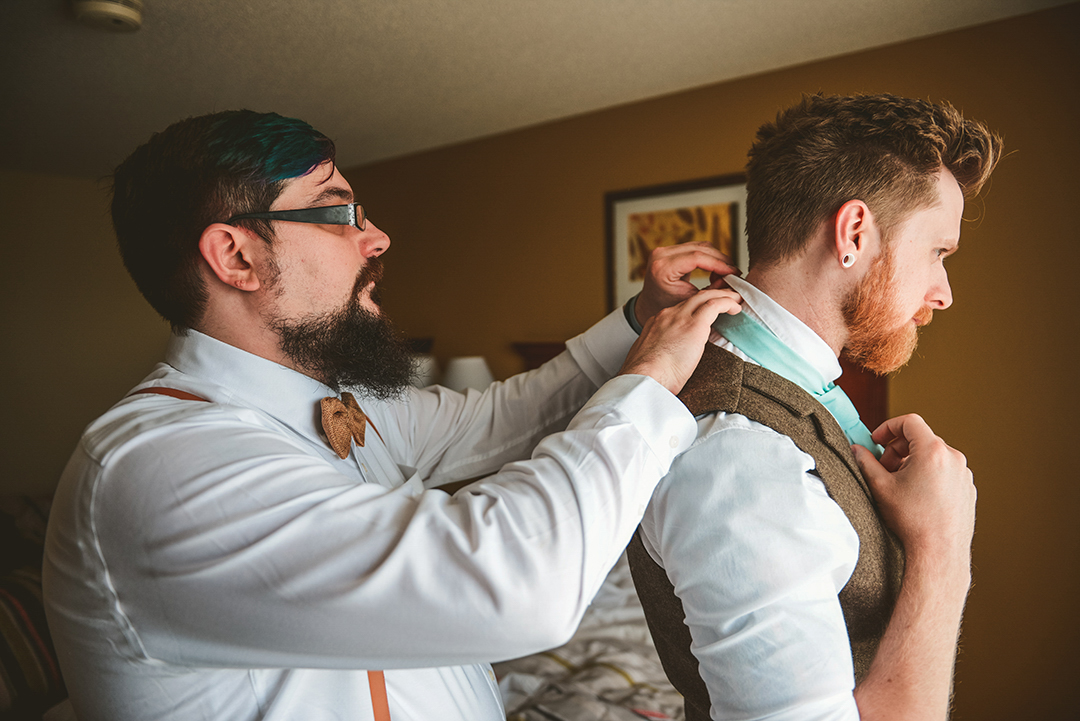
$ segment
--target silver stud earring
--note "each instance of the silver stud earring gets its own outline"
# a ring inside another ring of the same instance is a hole
[[[841,263],[844,268],[849,268],[853,266],[856,260],[855,254],[849,253],[842,257]]]

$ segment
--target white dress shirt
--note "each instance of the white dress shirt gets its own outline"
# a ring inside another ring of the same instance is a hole
[[[635,337],[618,311],[568,344],[568,352],[536,371],[464,396],[444,389],[410,390],[404,402],[358,401],[377,429],[343,461],[326,445],[319,423],[319,400],[333,392],[313,379],[194,331],[172,339],[166,358],[138,388],[167,387],[195,394],[209,403],[145,394],[128,396],[88,427],[59,484],[51,516],[44,573],[47,614],[79,721],[372,719],[366,669],[384,669],[392,720],[502,720],[503,710],[489,663],[559,645],[570,637],[594,593],[626,544],[658,480],[695,435],[694,419],[670,393],[646,376],[613,376]],[[423,486],[495,472],[499,474],[452,496]]]
[[[840,507],[830,499],[821,480],[811,473],[815,461],[786,437],[739,414],[714,413],[698,418],[698,437],[689,451],[679,457],[657,488],[641,525],[643,544],[653,559],[664,567],[684,607],[701,676],[709,689],[712,719],[790,721],[857,720],[851,652],[838,594],[850,577],[858,559],[859,539]],[[840,375],[840,366],[832,350],[817,334],[765,294],[741,278],[726,279],[744,298],[744,311],[752,314],[831,381]],[[724,338],[716,344],[750,360]]]

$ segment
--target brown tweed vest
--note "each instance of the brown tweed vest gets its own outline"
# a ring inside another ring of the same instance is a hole
[[[852,576],[839,595],[851,645],[857,683],[865,677],[891,614],[902,581],[904,558],[900,543],[883,525],[866,484],[850,450],[850,444],[832,415],[806,391],[775,373],[743,360],[709,343],[697,369],[678,397],[696,415],[717,411],[741,414],[786,436],[816,461],[816,471],[831,498],[841,507],[860,538],[860,554]],[[642,544],[638,530],[627,549],[633,579],[645,611],[648,624],[667,675],[685,699],[687,721],[709,720],[709,695],[690,648],[691,638],[683,608],[663,567],[654,562]]]

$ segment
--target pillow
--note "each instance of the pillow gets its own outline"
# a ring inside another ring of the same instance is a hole
[[[39,499],[8,499],[0,503],[0,546],[11,549],[0,571],[0,715],[16,719],[40,719],[44,711],[65,698],[66,692],[45,618],[42,596],[41,577],[42,538],[48,503]]]

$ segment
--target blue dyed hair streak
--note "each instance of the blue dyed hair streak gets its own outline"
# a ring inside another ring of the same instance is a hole
[[[304,121],[271,113],[255,113],[251,111],[234,111],[216,116],[207,146],[219,169],[229,174],[244,177],[249,183],[270,184],[305,175],[321,164],[334,159],[334,144]]]

